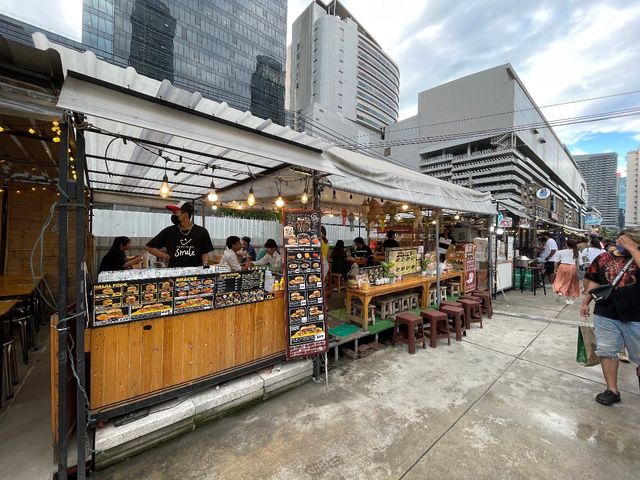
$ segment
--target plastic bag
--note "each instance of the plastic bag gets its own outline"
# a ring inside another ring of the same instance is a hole
[[[588,367],[594,366],[600,364],[600,359],[596,354],[596,341],[593,327],[585,316],[584,324],[578,327],[578,335],[576,359],[577,363],[583,366]]]

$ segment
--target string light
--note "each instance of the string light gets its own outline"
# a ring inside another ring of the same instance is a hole
[[[165,171],[160,188],[160,194],[161,198],[166,198],[170,196],[171,192],[171,190],[168,181],[168,177],[166,171],[167,161],[165,158]]]
[[[434,225],[436,225],[437,221],[436,223],[436,220],[432,220],[431,224],[432,223]]]
[[[407,211],[409,207],[408,204],[403,204],[402,206],[402,210],[406,211],[406,209]]]
[[[276,207],[281,208],[285,205],[285,202],[281,195],[279,195],[275,202]]]
[[[455,220],[460,220],[460,216],[459,214],[455,214],[454,217]]]
[[[52,141],[55,143],[59,143],[61,141],[60,137],[56,136],[52,138]]]
[[[301,197],[301,203],[303,204],[307,204],[309,199],[308,196],[308,194],[306,188]]]
[[[4,130],[4,129],[1,125],[0,127],[0,132],[1,134]]]
[[[53,126],[57,127],[59,126],[59,122],[57,120],[53,120],[52,123]]]
[[[255,205],[256,201],[256,200],[252,186],[251,185],[249,192],[249,194],[247,198],[247,204],[250,206],[248,207],[252,207]]]
[[[212,179],[210,187],[210,190],[207,196],[207,200],[210,202],[215,202],[218,198],[215,187],[214,180]]]
[[[35,134],[36,132],[34,128],[30,127],[28,130],[29,133],[31,134]]]
[[[215,204],[214,203],[211,207],[214,211],[218,209],[218,206]]]

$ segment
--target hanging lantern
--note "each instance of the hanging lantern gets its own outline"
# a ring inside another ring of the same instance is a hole
[[[347,215],[348,214],[347,210],[343,208],[341,212],[342,222],[342,226],[344,226],[346,225]]]
[[[384,213],[380,213],[378,217],[379,225],[381,230],[384,230],[385,226],[386,218],[386,214]]]
[[[356,218],[353,212],[349,212],[348,216],[347,217],[349,224],[349,228],[352,233],[354,230],[354,226],[355,218]]]

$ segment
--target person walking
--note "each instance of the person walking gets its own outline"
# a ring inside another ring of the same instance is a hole
[[[585,273],[586,292],[580,311],[581,316],[590,316],[590,305],[592,298],[589,293],[593,288],[612,283],[619,273],[623,272],[607,300],[596,302],[594,309],[594,322],[596,342],[596,354],[600,357],[603,374],[606,384],[606,390],[598,394],[595,399],[598,403],[608,406],[620,401],[621,397],[617,384],[619,356],[623,343],[626,347],[630,361],[636,364],[636,373],[640,383],[640,230],[636,228],[622,232],[618,239],[615,251],[600,254],[591,264]]]
[[[549,282],[553,284],[554,280],[555,263],[553,260],[554,255],[558,250],[558,245],[548,232],[542,232],[539,236],[540,241],[543,245],[543,248],[537,258],[539,264],[544,264],[545,272],[548,276]]]
[[[558,251],[554,257],[555,268],[554,273],[553,291],[559,296],[565,296],[567,304],[573,304],[575,299],[579,297],[580,293],[580,287],[578,277],[578,270],[581,263],[582,265],[582,259],[579,254],[575,240],[569,239],[566,242],[568,248]]]

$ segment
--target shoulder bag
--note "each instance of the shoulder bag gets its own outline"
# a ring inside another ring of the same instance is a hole
[[[609,299],[615,287],[624,274],[635,260],[632,257],[625,265],[610,284],[602,285],[593,289],[589,291],[589,293],[593,300],[597,303],[603,303]]]

